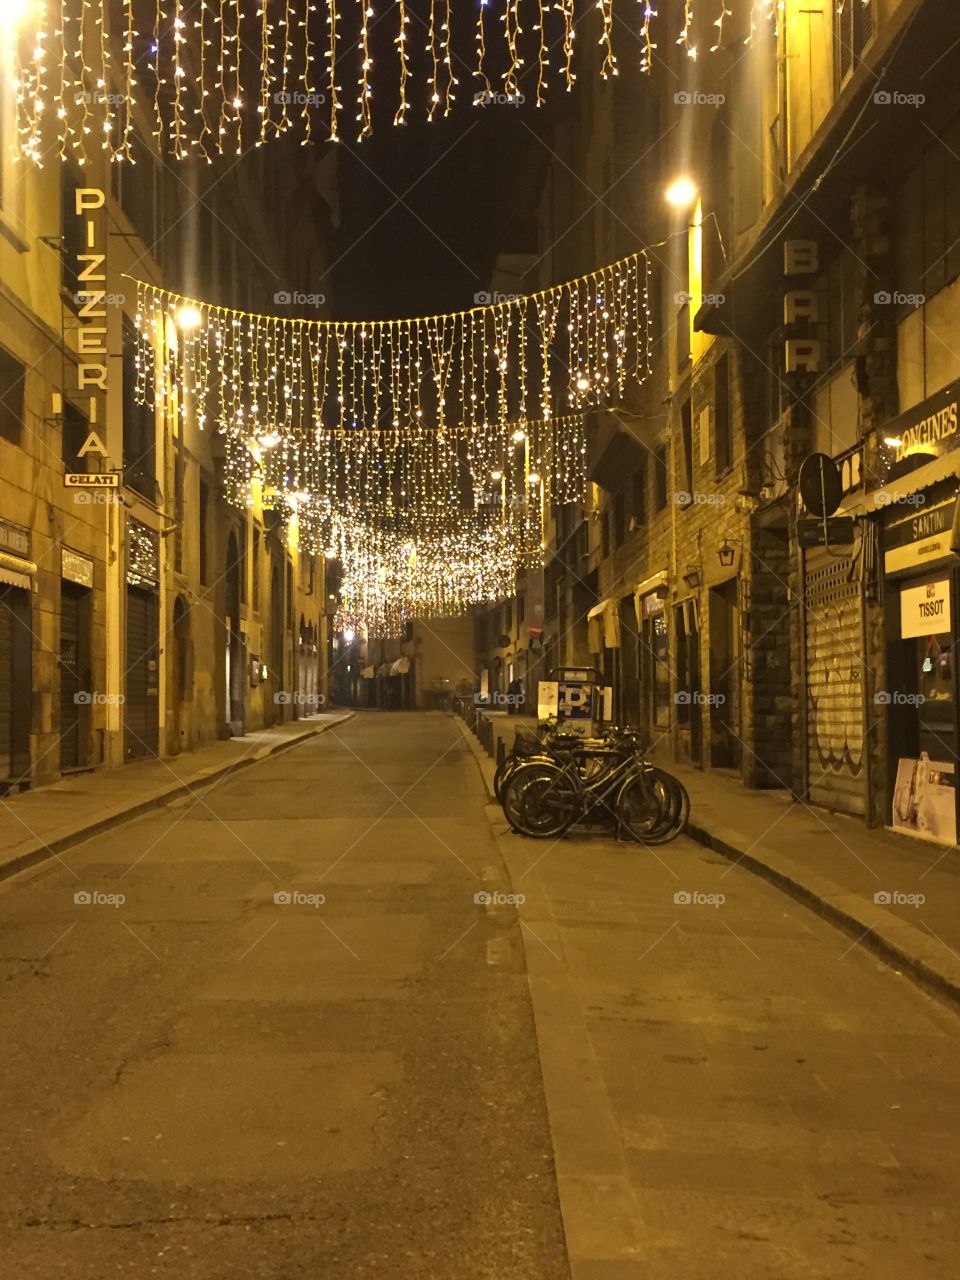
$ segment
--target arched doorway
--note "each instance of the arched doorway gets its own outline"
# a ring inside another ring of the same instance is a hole
[[[226,717],[231,736],[242,736],[245,731],[245,666],[244,647],[240,624],[241,581],[241,561],[236,533],[230,532],[227,543],[225,574],[226,592]]]

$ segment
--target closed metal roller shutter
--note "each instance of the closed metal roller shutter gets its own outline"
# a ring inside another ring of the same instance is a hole
[[[80,594],[64,583],[61,593],[60,652],[60,770],[79,767],[80,762],[79,705],[76,697],[81,691],[80,654]]]
[[[14,685],[13,636],[16,623],[10,604],[11,589],[0,586],[0,779],[10,778],[12,771],[13,741],[13,693]]]
[[[125,751],[127,759],[139,758],[156,753],[158,736],[158,705],[156,639],[156,601],[153,593],[133,588],[127,589],[126,666],[126,700],[124,705]]]
[[[862,605],[859,578],[850,557],[836,558],[820,547],[805,553],[805,619],[808,797],[813,803],[851,814],[864,814],[866,810],[864,755]]]

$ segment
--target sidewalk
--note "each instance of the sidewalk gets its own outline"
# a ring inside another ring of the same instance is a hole
[[[861,819],[836,814],[795,801],[788,793],[747,789],[735,778],[659,759],[659,763],[681,779],[691,794],[691,815],[687,833],[691,838],[777,885],[874,952],[886,962],[948,1000],[960,1004],[960,851],[880,830],[866,829]],[[515,728],[536,726],[536,719],[484,712],[481,717],[492,722],[485,745],[491,760],[481,765],[491,790],[497,739],[502,738],[509,753]]]
[[[191,794],[223,777],[324,732],[352,718],[353,711],[324,713],[215,743],[176,757],[140,760],[117,768],[74,774],[54,784],[0,800],[0,878],[7,877],[115,825],[181,795]]]
[[[748,790],[738,780],[663,760],[662,764],[682,780],[691,794],[690,837],[773,882],[872,949],[879,957],[950,1000],[960,1004],[960,850],[864,826],[862,819],[838,815],[797,801],[784,792]]]

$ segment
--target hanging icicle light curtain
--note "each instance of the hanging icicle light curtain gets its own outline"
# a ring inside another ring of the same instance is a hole
[[[298,510],[300,544],[310,551],[335,555],[340,567],[340,606],[338,627],[349,627],[373,636],[401,636],[407,621],[463,614],[471,605],[504,598],[514,593],[517,570],[540,561],[540,532],[534,519],[517,519],[503,525],[492,511],[481,509],[463,515],[452,531],[443,520],[432,529],[427,521],[415,537],[399,522],[393,527],[370,523],[365,513],[338,510],[334,515],[314,504]]]
[[[212,306],[137,281],[137,325],[139,340],[139,399],[146,403],[176,387],[182,407],[191,406],[199,422],[247,438],[269,430],[292,448],[317,428],[401,427],[461,425],[471,428],[529,418],[549,418],[620,400],[629,381],[641,382],[650,370],[651,346],[648,258],[642,251],[575,280],[538,293],[461,312],[399,320],[334,322],[260,315]],[[151,379],[155,350],[169,349],[167,377]],[[164,343],[170,322],[181,330],[175,347]]]
[[[703,47],[715,51],[726,38],[725,24],[734,16],[735,0],[561,0],[503,0],[500,14],[489,0],[469,6],[443,0],[125,0],[30,0],[20,24],[15,78],[18,153],[39,163],[52,151],[83,164],[103,150],[115,161],[130,160],[134,105],[149,119],[160,150],[179,158],[241,152],[289,133],[304,141],[338,140],[348,124],[362,138],[372,133],[374,91],[389,102],[394,124],[408,120],[414,96],[428,120],[449,115],[459,95],[480,107],[497,100],[543,104],[552,78],[569,91],[576,81],[575,37],[600,44],[600,74],[606,79],[620,72],[614,36],[619,27],[632,49],[639,36],[639,70],[650,71],[661,29],[695,60]],[[737,13],[747,14],[749,37],[755,36],[762,20],[779,14],[778,0],[736,0]],[[393,26],[389,68],[373,67],[372,36],[382,21]],[[473,66],[462,65],[455,49],[472,48]],[[343,82],[348,73],[357,76],[352,89]]]

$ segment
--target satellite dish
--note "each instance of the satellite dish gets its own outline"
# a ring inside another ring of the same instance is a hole
[[[798,481],[799,489],[804,506],[808,512],[820,518],[826,518],[833,515],[839,506],[843,496],[843,487],[839,468],[832,458],[822,453],[813,453],[801,465]]]

